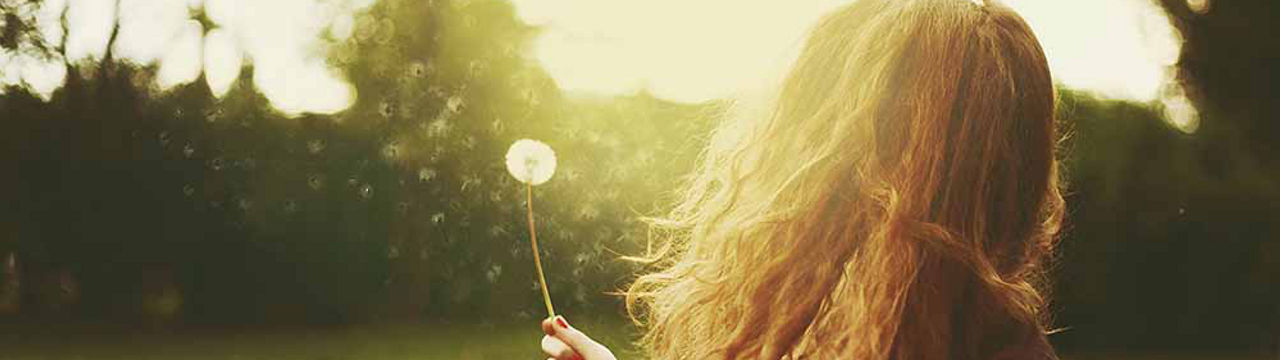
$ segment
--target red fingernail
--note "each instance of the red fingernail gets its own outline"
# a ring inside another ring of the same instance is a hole
[[[572,359],[575,360],[584,360],[583,356],[575,353]]]
[[[555,320],[558,325],[563,328],[567,329],[568,325],[566,321],[561,317],[557,316]]]

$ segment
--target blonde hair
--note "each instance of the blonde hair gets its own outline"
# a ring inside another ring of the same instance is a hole
[[[766,116],[730,120],[716,130],[679,202],[669,215],[649,220],[665,241],[663,250],[649,258],[657,269],[636,279],[626,293],[627,312],[647,330],[641,345],[656,359],[763,358],[922,359],[1055,358],[1044,336],[1043,257],[1051,252],[1063,213],[1055,162],[1054,90],[1044,54],[1027,24],[1011,10],[995,1],[947,0],[859,0],[826,16],[813,30]]]

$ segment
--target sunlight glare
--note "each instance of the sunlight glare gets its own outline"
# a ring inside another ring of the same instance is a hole
[[[67,74],[63,58],[57,53],[48,58],[38,55],[29,48],[33,44],[19,44],[16,50],[0,49],[0,94],[5,93],[5,88],[12,86],[23,87],[43,100],[50,100],[54,91],[61,87]],[[25,18],[30,17],[35,19],[37,31],[47,44],[60,44],[64,38],[64,30],[59,24],[66,7],[66,0],[47,0],[42,2],[28,2],[15,7],[16,15]],[[0,19],[0,27],[3,27],[4,20]]]
[[[164,52],[156,80],[157,84],[163,89],[171,88],[177,85],[193,82],[199,77],[202,67],[202,39],[203,29],[201,24],[194,20],[187,20],[182,29]]]
[[[188,9],[184,3],[168,0],[121,0],[120,5],[118,35],[111,48],[116,57],[140,65],[149,65],[165,55],[165,51],[181,36],[188,17]]]
[[[825,13],[849,1],[823,0],[748,2],[725,0],[686,1],[662,0],[640,2],[617,0],[513,0],[522,21],[544,28],[532,54],[565,91],[622,94],[645,90],[668,100],[695,103],[713,99],[742,96],[775,82],[793,59],[806,31]],[[1067,2],[1036,0],[1008,0],[1007,4],[1024,16],[1043,45],[1056,81],[1067,87],[1091,91],[1108,98],[1169,104],[1190,104],[1184,99],[1173,98],[1182,93],[1174,79],[1174,68],[1180,52],[1181,39],[1161,9],[1145,0],[1079,0]]]
[[[374,0],[280,0],[266,1],[244,0],[121,0],[118,5],[112,0],[69,0],[66,13],[67,24],[66,53],[71,64],[95,63],[105,56],[112,31],[118,20],[117,37],[111,48],[114,57],[141,66],[159,65],[155,83],[161,91],[197,81],[202,73],[213,95],[220,98],[228,92],[245,64],[255,66],[254,87],[262,92],[276,109],[289,116],[311,113],[331,114],[346,109],[355,101],[355,90],[339,73],[324,62],[323,35],[349,35],[352,15],[373,4]],[[26,66],[31,69],[47,69],[49,74],[39,75],[33,70],[24,70],[21,55],[3,54],[2,68],[18,70],[6,74],[32,74],[29,79],[24,75],[5,75],[5,83],[25,81],[40,89],[61,87],[63,80],[51,66]],[[44,5],[52,9],[38,24],[47,38],[61,37],[59,22],[63,0],[47,0]],[[208,30],[196,17],[203,13],[212,23]]]
[[[223,29],[215,28],[207,33],[204,40],[204,73],[207,85],[214,96],[220,98],[228,92],[234,82],[238,79],[243,63],[242,55],[230,33]]]
[[[67,60],[72,63],[77,63],[83,60],[98,61],[106,54],[108,40],[112,32],[112,28],[115,22],[116,4],[114,0],[70,0],[66,13],[68,32],[65,45]]]

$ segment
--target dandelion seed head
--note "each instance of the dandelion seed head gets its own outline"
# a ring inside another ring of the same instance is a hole
[[[506,155],[506,166],[509,173],[519,181],[533,185],[539,185],[549,180],[555,172],[556,164],[555,154],[551,147],[541,142],[528,139],[521,139],[512,144]]]

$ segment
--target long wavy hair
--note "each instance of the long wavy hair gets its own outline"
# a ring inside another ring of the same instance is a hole
[[[640,343],[654,359],[812,358],[825,359],[1056,359],[1045,335],[1044,258],[1051,253],[1064,214],[1056,167],[1055,92],[1042,47],[1021,17],[1003,4],[965,0],[858,0],[824,17],[813,30],[767,111],[761,116],[729,118],[717,128],[673,211],[650,221],[663,246],[648,258],[654,271],[638,277],[626,291],[627,311],[647,331]]]

